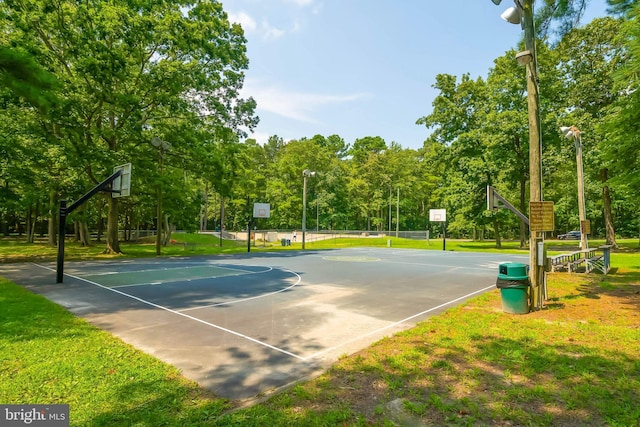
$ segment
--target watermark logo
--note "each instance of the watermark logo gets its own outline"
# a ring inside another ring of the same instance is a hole
[[[0,405],[0,426],[6,427],[21,426],[52,427],[69,427],[69,405],[60,404],[54,405],[17,405],[9,404],[7,405]]]

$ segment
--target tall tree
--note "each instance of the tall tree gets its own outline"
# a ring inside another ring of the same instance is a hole
[[[43,118],[43,126],[67,147],[75,167],[86,172],[95,183],[107,174],[115,164],[135,160],[129,157],[135,146],[155,135],[165,139],[161,132],[181,121],[195,124],[204,123],[238,129],[242,126],[252,127],[257,122],[253,116],[254,102],[240,99],[239,93],[247,66],[245,39],[239,26],[230,24],[221,4],[215,1],[190,2],[186,1],[158,2],[147,0],[135,4],[122,0],[107,2],[92,0],[85,2],[62,1],[54,4],[41,0],[25,4],[19,1],[6,1],[0,6],[9,24],[7,30],[12,43],[30,45],[40,63],[47,63],[60,82],[65,98],[48,118]],[[107,240],[107,252],[119,252],[118,233],[118,201],[110,198]]]
[[[621,67],[624,53],[619,36],[621,21],[611,18],[595,19],[583,28],[577,28],[566,34],[555,49],[560,57],[560,68],[563,72],[564,88],[561,98],[570,112],[564,120],[571,122],[565,125],[577,125],[585,135],[583,140],[586,170],[594,182],[601,181],[602,212],[607,243],[616,245],[609,181],[610,165],[602,155],[602,151],[609,143],[605,135],[597,131],[598,125],[605,119],[607,108],[619,98],[619,91],[615,89],[613,77],[617,69]],[[561,112],[562,106],[558,106]]]
[[[620,35],[626,49],[626,56],[624,64],[614,75],[615,83],[614,89],[620,96],[611,106],[605,119],[600,129],[606,134],[607,143],[603,149],[605,157],[609,160],[611,169],[614,175],[613,183],[617,185],[621,194],[632,194],[636,196],[620,208],[626,211],[629,206],[636,206],[635,219],[638,230],[640,227],[640,220],[637,215],[638,197],[640,193],[640,79],[638,72],[640,65],[640,4],[621,1],[609,1],[615,6],[619,6],[619,12],[626,12],[626,19],[623,25]]]
[[[0,46],[0,86],[6,88],[14,95],[22,98],[33,105],[45,111],[50,103],[54,101],[55,97],[56,80],[53,74],[47,71],[42,65],[35,61],[32,55],[24,49],[5,46]]]

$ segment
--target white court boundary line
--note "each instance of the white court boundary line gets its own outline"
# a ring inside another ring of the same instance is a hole
[[[186,308],[187,309],[177,310],[182,313],[183,312],[205,308],[215,307],[225,305],[233,304],[261,298],[277,294],[291,289],[299,284],[302,278],[296,273],[289,270],[285,270],[297,275],[298,277],[298,281],[291,285],[282,289],[269,293],[247,298],[235,300],[227,302],[213,304],[194,307]],[[274,270],[271,266],[269,271]],[[229,277],[228,275],[223,277]]]
[[[212,323],[203,320],[157,304],[112,288],[107,287],[98,283],[69,274],[65,273],[66,276],[82,281],[101,288],[138,301],[142,303],[168,312],[220,330],[229,333],[257,344],[271,349],[303,361],[307,359],[303,357],[248,336]],[[34,263],[34,265],[50,271],[55,271],[55,269]],[[290,272],[298,277],[296,285],[301,282],[301,276],[290,270],[283,270]]]
[[[323,350],[308,356],[302,358],[302,360],[306,361],[317,357],[328,352],[336,350],[344,346],[367,337],[384,331],[404,323],[415,318],[464,299],[474,295],[488,290],[494,287],[495,285],[489,286],[441,304],[396,322],[390,324],[386,326],[356,337],[340,344]]]
[[[249,270],[245,270],[238,268],[234,268],[222,266],[215,264],[208,264],[204,265],[190,265],[179,267],[171,267],[159,268],[155,269],[153,268],[149,268],[140,270],[124,271],[126,272],[118,271],[114,271],[92,274],[88,276],[101,276],[117,274],[136,273],[140,273],[156,271],[165,271],[183,269],[210,268],[216,268],[247,273],[258,273],[263,271],[256,272]],[[267,268],[263,266],[256,266],[259,267]]]
[[[174,283],[179,282],[189,282],[193,281],[229,277],[236,277],[254,274],[259,274],[269,272],[274,269],[271,267],[263,267],[267,269],[260,271],[256,271],[244,270],[221,267],[219,268],[240,272],[235,274],[230,274],[222,276],[210,276],[192,279],[180,279],[164,281],[139,283],[110,286],[115,289],[119,288],[139,286],[154,286]],[[158,271],[173,270],[171,269],[160,269],[156,270],[150,269],[148,270],[141,270],[133,272],[135,273],[143,273],[149,271]],[[194,267],[185,267],[189,269]],[[121,274],[125,274],[129,272],[124,272]],[[115,274],[120,274],[116,272]],[[92,277],[93,275],[88,275]]]
[[[107,287],[98,283],[79,277],[65,273],[66,276],[76,279],[113,292],[138,301],[142,303],[189,319],[197,322],[231,334],[287,355],[302,361],[308,361],[357,341],[382,332],[434,311],[493,288],[495,285],[488,286],[446,302],[385,326],[361,335],[331,347],[327,348],[308,356],[301,356],[279,348],[240,333],[172,309],[151,302],[115,289]],[[290,270],[283,270],[291,273],[297,276],[298,280],[295,284],[274,293],[279,293],[298,285],[301,281],[301,276]],[[48,267],[33,263],[34,265],[52,271],[56,271]],[[251,299],[260,298],[261,296],[251,298]]]

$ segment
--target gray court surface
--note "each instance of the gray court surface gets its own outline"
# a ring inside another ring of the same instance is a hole
[[[64,284],[55,284],[55,264],[0,264],[0,274],[51,300],[146,352],[180,368],[185,375],[222,397],[244,399],[262,395],[320,372],[343,355],[355,352],[383,337],[405,329],[466,299],[495,288],[498,264],[504,262],[529,262],[526,256],[482,253],[408,250],[389,248],[357,248],[320,251],[261,253],[227,256],[164,258],[66,263]]]

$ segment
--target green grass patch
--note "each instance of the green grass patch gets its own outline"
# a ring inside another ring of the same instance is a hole
[[[216,398],[193,382],[184,379],[176,368],[165,364],[75,317],[63,308],[12,283],[0,278],[0,399],[1,403],[24,404],[70,404],[72,425],[112,426],[117,425],[196,425],[215,418],[230,407],[229,401]]]
[[[247,241],[222,240],[210,234],[190,233],[173,233],[170,244],[161,248],[161,256],[208,255],[239,253],[247,253]],[[417,240],[390,236],[380,237],[342,237],[337,236],[319,240],[307,241],[305,247],[309,250],[323,250],[356,247],[385,247],[430,250],[443,250],[443,239]],[[88,260],[122,258],[143,258],[156,256],[155,237],[151,236],[135,242],[119,242],[123,253],[118,255],[104,254],[105,246],[104,242],[92,242],[92,246],[84,247],[78,243],[68,240],[65,244],[65,260]],[[58,248],[47,245],[46,239],[38,239],[33,243],[26,243],[24,238],[2,237],[0,241],[0,263],[51,261],[56,259]],[[496,248],[495,241],[478,241],[447,239],[445,247],[447,251],[482,252],[522,254],[529,254],[529,248],[520,248],[519,241],[502,241],[501,248]],[[280,242],[266,242],[257,239],[251,243],[251,251],[279,251],[302,250],[302,242],[292,242],[291,246],[281,246]],[[579,250],[577,241],[560,241],[552,240],[547,242],[548,254],[552,255]],[[615,252],[626,253],[638,253],[638,242],[633,239],[618,240],[620,248]],[[605,244],[604,240],[590,240],[590,247],[597,247]],[[640,269],[640,261],[634,265]]]

